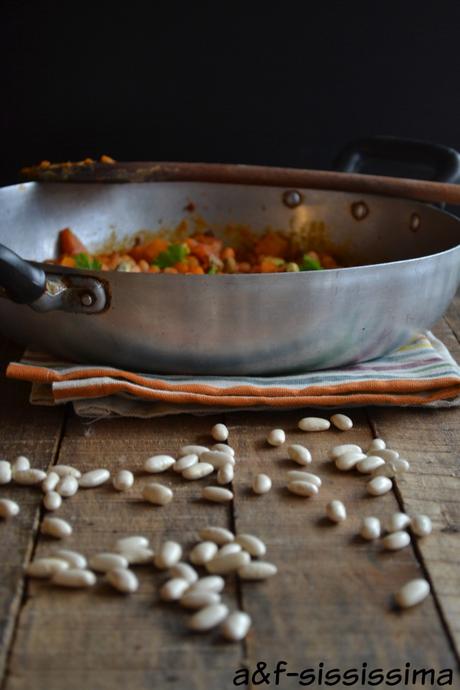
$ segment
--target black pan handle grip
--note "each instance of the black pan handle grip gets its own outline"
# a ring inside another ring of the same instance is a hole
[[[4,288],[8,296],[15,302],[23,304],[31,304],[45,293],[46,284],[46,276],[44,271],[18,256],[15,252],[0,244],[0,287]]]
[[[374,136],[353,141],[344,147],[339,153],[335,161],[335,169],[345,172],[360,172],[367,161],[389,161],[394,163],[407,164],[429,168],[432,173],[431,180],[446,183],[455,183],[460,181],[460,154],[453,148],[446,146],[422,141],[386,136]]]

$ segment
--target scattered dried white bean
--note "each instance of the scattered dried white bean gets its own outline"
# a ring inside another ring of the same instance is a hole
[[[330,420],[335,427],[341,431],[345,431],[349,430],[353,427],[353,423],[350,417],[346,415],[342,414],[335,414],[331,416]]]
[[[401,531],[392,532],[384,537],[382,541],[383,547],[387,550],[399,550],[406,547],[410,544],[410,535],[405,531],[401,530]]]
[[[201,529],[199,533],[200,539],[212,541],[219,545],[223,545],[230,542],[234,541],[234,536],[232,532],[225,528],[215,526],[212,526]]]
[[[364,518],[363,520],[360,534],[363,539],[369,540],[374,540],[380,538],[381,532],[381,524],[379,519],[373,516],[369,516]]]
[[[220,593],[224,589],[225,583],[224,579],[218,575],[211,575],[200,578],[191,586],[189,592],[202,591],[207,591],[211,592]]]
[[[188,627],[192,630],[199,632],[205,632],[219,625],[227,616],[229,611],[226,605],[220,603],[218,604],[212,604],[201,609],[190,618],[188,622]]]
[[[106,579],[110,584],[113,587],[120,592],[126,594],[135,592],[139,586],[138,580],[135,574],[130,570],[126,568],[114,568],[106,573]]]
[[[195,454],[199,456],[204,452],[210,451],[208,447],[201,445],[186,445],[181,447],[179,452],[180,456],[183,456],[191,454]]]
[[[161,473],[165,471],[171,467],[175,464],[175,459],[168,455],[160,454],[148,458],[145,462],[143,468],[145,472],[152,473]]]
[[[235,458],[229,454],[222,451],[213,450],[203,453],[200,457],[200,462],[210,463],[215,469],[218,469],[229,462],[233,465],[235,465]]]
[[[38,558],[27,565],[26,572],[30,577],[39,578],[47,578],[51,577],[57,572],[69,569],[69,563],[63,559],[52,557]]]
[[[380,467],[385,464],[385,460],[383,458],[376,456],[370,455],[365,458],[359,461],[356,465],[356,469],[361,473],[366,474],[370,474]]]
[[[180,599],[189,587],[190,583],[186,580],[180,577],[174,577],[163,584],[163,585],[160,589],[160,598],[165,601],[176,601]]]
[[[44,495],[43,500],[43,504],[46,510],[51,511],[56,511],[61,507],[62,503],[62,496],[55,491],[49,491]]]
[[[54,552],[53,556],[58,558],[67,562],[70,568],[85,569],[87,566],[87,561],[84,555],[81,554],[81,553],[70,550],[64,549],[59,549]]]
[[[231,553],[236,553],[242,550],[242,548],[240,544],[235,541],[234,542],[227,544],[224,545],[220,547],[217,553],[218,556],[223,555]]]
[[[208,486],[203,488],[202,494],[202,498],[209,501],[219,503],[230,502],[233,498],[233,493],[229,490],[222,487],[212,486]]]
[[[384,449],[378,449],[373,451],[373,455],[376,456],[383,458],[386,462],[391,462],[399,458],[399,452],[391,449],[386,448]]]
[[[62,497],[70,497],[76,494],[79,488],[78,480],[70,474],[66,476],[62,477],[56,487],[55,491]]]
[[[272,486],[272,482],[269,476],[263,473],[258,473],[254,478],[252,484],[252,489],[254,493],[260,495],[265,494],[269,492]]]
[[[60,464],[52,466],[51,470],[59,475],[59,477],[62,477],[70,475],[78,479],[81,477],[81,472],[76,468],[72,466],[63,464]]]
[[[13,477],[14,477],[15,472],[30,469],[30,461],[27,457],[21,455],[17,457],[16,457],[12,465],[12,469]]]
[[[430,586],[428,581],[422,578],[417,578],[408,582],[396,593],[395,598],[397,604],[402,608],[408,608],[416,605],[422,602],[428,595],[430,591]]]
[[[287,476],[289,481],[293,481],[297,480],[302,481],[306,481],[314,484],[318,487],[321,487],[322,481],[319,476],[312,473],[307,472],[298,470],[291,470],[287,472]]]
[[[46,473],[41,470],[31,468],[26,470],[18,470],[14,472],[13,477],[15,482],[21,485],[34,485],[42,482],[46,477]]]
[[[334,460],[341,455],[348,452],[362,453],[363,452],[361,447],[355,444],[341,444],[336,446],[330,451],[329,456],[330,460]]]
[[[288,482],[287,487],[288,491],[296,495],[304,497],[310,497],[318,495],[319,490],[317,485],[311,482],[305,481],[294,480]]]
[[[20,511],[19,505],[15,501],[1,497],[0,502],[0,518],[6,519],[17,515]]]
[[[52,583],[56,585],[72,588],[81,588],[93,586],[96,582],[96,577],[94,573],[89,570],[73,568],[69,568],[55,573],[52,577]]]
[[[195,452],[182,457],[176,461],[173,467],[174,472],[180,473],[198,463],[198,456]]]
[[[209,561],[217,554],[218,548],[215,542],[209,541],[204,541],[195,545],[190,552],[189,557],[191,563],[198,566],[206,564]]]
[[[229,433],[228,428],[223,423],[218,423],[212,427],[211,432],[212,436],[214,440],[220,442],[224,442],[228,439]]]
[[[10,462],[4,460],[0,460],[0,485],[4,485],[10,483],[12,478],[12,470]]]
[[[134,476],[132,472],[128,470],[123,469],[119,470],[113,478],[113,486],[116,490],[121,492],[129,490],[133,486],[134,482]]]
[[[301,430],[310,432],[315,431],[321,431],[326,430],[330,428],[330,424],[329,420],[323,418],[315,417],[304,417],[298,422],[298,426]]]
[[[410,523],[410,518],[407,514],[400,512],[396,512],[389,517],[387,524],[387,531],[391,533],[406,529]]]
[[[182,554],[182,548],[179,543],[167,539],[161,546],[159,551],[154,558],[154,564],[159,569],[169,569],[181,560]]]
[[[366,455],[362,452],[356,451],[351,450],[343,453],[338,456],[335,460],[335,467],[341,471],[348,471],[352,469],[362,460],[366,459]]]
[[[367,491],[370,495],[375,496],[379,496],[383,495],[387,493],[391,490],[393,485],[392,481],[388,477],[382,476],[376,476],[368,482],[367,487]]]
[[[274,429],[269,432],[267,438],[267,442],[272,446],[277,447],[282,445],[285,443],[286,437],[285,433],[283,429]]]
[[[288,454],[290,458],[298,464],[304,466],[309,465],[312,461],[312,457],[311,453],[309,449],[300,444],[293,444],[288,447]]]
[[[207,591],[203,589],[202,591],[192,591],[188,590],[180,599],[180,605],[186,608],[193,609],[200,609],[210,605],[220,603],[222,597],[217,592]]]
[[[214,466],[207,462],[199,462],[187,468],[181,473],[183,478],[191,481],[200,479],[209,475],[214,471]]]
[[[261,580],[269,578],[277,573],[277,568],[274,564],[264,561],[253,561],[243,566],[238,570],[238,574],[241,579],[248,580]]]
[[[190,585],[194,583],[198,580],[198,574],[196,570],[189,564],[185,562],[177,562],[170,570],[170,574],[175,578],[181,578],[187,581],[188,584]]]
[[[237,571],[237,570],[251,561],[250,554],[242,550],[235,553],[227,553],[223,555],[216,555],[213,559],[206,563],[206,568],[209,573],[214,574],[222,575]]]
[[[131,536],[124,537],[117,539],[116,544],[116,550],[121,551],[138,548],[147,547],[149,546],[149,539],[141,535],[129,535]]]
[[[217,475],[217,481],[219,485],[224,485],[228,484],[232,482],[234,477],[234,469],[232,463],[227,463],[218,470]]]
[[[93,570],[104,573],[116,568],[128,568],[128,561],[122,554],[105,552],[96,554],[89,558],[89,567]]]
[[[143,489],[143,498],[149,502],[153,504],[163,506],[171,502],[173,495],[173,491],[168,487],[164,485],[157,483],[153,482],[146,485]]]
[[[152,549],[145,547],[132,547],[119,551],[126,559],[130,565],[142,565],[147,564],[153,562],[154,552]]]
[[[225,443],[217,443],[213,445],[211,449],[219,451],[224,452],[232,456],[235,456],[235,451],[232,447]]]
[[[250,534],[243,533],[236,536],[236,542],[246,551],[253,557],[260,557],[265,555],[266,551],[266,545],[261,539],[254,535]]]
[[[246,612],[240,611],[233,611],[226,619],[222,625],[222,634],[227,640],[234,641],[238,641],[245,638],[251,626],[251,618]]]
[[[338,500],[333,500],[327,504],[326,509],[326,514],[330,521],[335,523],[339,523],[345,521],[347,517],[346,508],[342,501]]]
[[[415,535],[419,537],[424,537],[429,535],[432,531],[432,522],[430,518],[426,515],[418,514],[411,519],[410,524],[412,530]]]
[[[80,488],[92,488],[97,487],[105,483],[110,477],[110,472],[106,469],[101,468],[93,470],[84,473],[79,479],[79,484]]]
[[[389,463],[394,473],[397,474],[403,473],[409,471],[410,467],[410,463],[407,459],[399,457],[392,460]]]
[[[374,439],[373,439],[367,450],[368,454],[373,454],[374,449],[375,450],[382,450],[386,448],[386,444],[384,440],[380,438],[376,438]]]
[[[43,492],[46,493],[54,491],[60,480],[60,476],[54,471],[50,471],[42,482],[41,487]]]
[[[55,538],[60,539],[71,535],[73,531],[72,526],[66,521],[60,518],[47,516],[43,520],[41,527],[41,531],[42,533]]]

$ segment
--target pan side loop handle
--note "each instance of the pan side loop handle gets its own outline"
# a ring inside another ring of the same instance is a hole
[[[46,275],[44,271],[18,256],[15,252],[0,244],[0,286],[3,287],[10,299],[17,303],[24,304],[30,304],[41,297],[44,293],[46,289]]]
[[[353,141],[346,145],[339,153],[335,161],[335,169],[344,172],[361,172],[365,164],[374,161],[382,161],[409,165],[422,168],[429,168],[432,175],[431,180],[444,183],[456,183],[460,181],[460,154],[453,148],[446,146],[422,141],[386,136],[374,136]]]

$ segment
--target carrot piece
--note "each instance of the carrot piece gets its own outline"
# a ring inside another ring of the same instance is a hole
[[[59,264],[62,266],[70,267],[74,268],[75,266],[75,260],[72,256],[65,255],[64,257],[60,259]]]
[[[59,232],[59,245],[61,254],[72,255],[82,253],[88,254],[87,248],[84,245],[70,229],[71,228],[65,228]]]
[[[268,259],[262,259],[262,260],[260,264],[260,271],[263,273],[279,272],[280,268],[280,267],[275,264],[272,260]]]
[[[256,254],[260,255],[273,256],[282,258],[286,258],[287,253],[289,246],[288,240],[283,237],[278,233],[269,230],[255,245],[255,250]]]
[[[224,261],[224,259],[235,258],[235,250],[231,247],[227,247],[222,250],[221,255],[221,257]]]
[[[169,245],[169,241],[162,238],[156,238],[146,244],[136,246],[129,250],[129,255],[136,261],[143,259],[149,263],[151,263],[161,252],[166,251]]]

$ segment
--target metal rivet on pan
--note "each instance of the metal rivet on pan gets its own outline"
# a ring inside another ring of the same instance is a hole
[[[81,304],[85,307],[89,307],[93,305],[94,301],[94,300],[93,296],[89,293],[83,293],[80,298]]]
[[[352,204],[351,207],[351,211],[354,218],[359,221],[367,217],[369,213],[369,209],[365,202],[360,201]]]
[[[302,203],[302,195],[296,190],[287,190],[283,193],[282,200],[285,205],[290,208],[294,208],[298,206]]]
[[[415,212],[411,214],[410,223],[410,229],[415,232],[420,228],[421,223],[421,219],[419,214]]]

